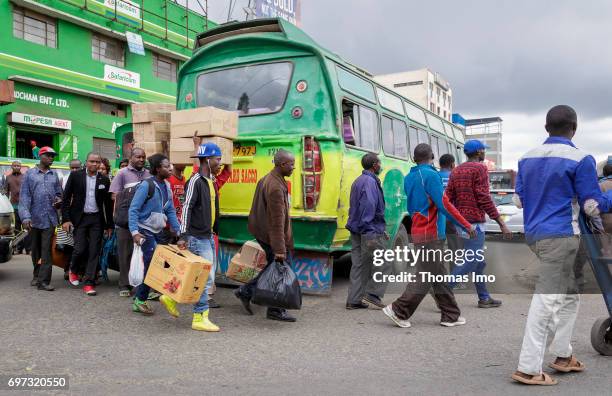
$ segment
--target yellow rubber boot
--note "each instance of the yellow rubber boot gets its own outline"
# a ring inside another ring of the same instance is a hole
[[[160,303],[164,306],[170,315],[174,317],[179,317],[180,313],[177,307],[177,305],[176,301],[165,295],[161,295],[159,299]]]
[[[217,332],[221,329],[208,319],[209,310],[207,310],[202,313],[193,313],[192,329],[194,330],[212,332]]]

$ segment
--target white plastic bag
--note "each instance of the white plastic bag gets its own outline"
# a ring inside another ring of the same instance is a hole
[[[144,277],[144,262],[143,257],[142,250],[140,245],[134,244],[131,260],[129,274],[129,282],[131,286],[136,287],[143,283]]]

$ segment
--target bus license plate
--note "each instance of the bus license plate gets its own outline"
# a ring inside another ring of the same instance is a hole
[[[250,146],[252,145],[247,146],[239,145],[234,145],[233,151],[233,155],[238,157],[245,156],[254,156],[256,153],[256,146]]]

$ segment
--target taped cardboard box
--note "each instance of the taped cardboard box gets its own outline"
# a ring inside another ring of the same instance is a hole
[[[243,283],[247,283],[254,278],[264,269],[267,264],[266,255],[264,251],[256,241],[247,241],[236,255],[234,255],[230,261],[226,275],[230,279]]]
[[[161,103],[136,103],[131,105],[132,111],[132,122],[135,123],[158,122],[170,122],[170,113],[176,110],[175,104]]]
[[[180,250],[176,245],[158,245],[155,251],[152,259],[144,283],[161,293],[168,296],[178,303],[194,303],[198,302],[203,291],[212,267],[210,262],[186,250]]]
[[[194,155],[194,144],[192,138],[170,138],[170,154],[169,158],[171,163],[176,164],[193,164],[193,159],[190,157]]]
[[[140,148],[144,149],[146,156],[148,157],[154,154],[159,153],[168,156],[169,152],[169,143],[166,139],[166,141],[154,142],[143,142],[135,141],[134,146]]]
[[[237,136],[238,122],[238,114],[234,112],[222,110],[214,107],[201,107],[201,108],[173,111],[171,114],[171,138],[190,138],[194,136],[216,136],[234,140]]]
[[[155,142],[164,140],[168,141],[170,138],[170,124],[167,122],[152,122],[148,123],[137,123],[133,124],[134,141],[149,142]]]

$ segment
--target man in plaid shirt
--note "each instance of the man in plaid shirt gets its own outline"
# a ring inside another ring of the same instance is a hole
[[[468,158],[466,162],[454,168],[450,176],[447,188],[445,192],[451,202],[459,211],[462,216],[476,228],[477,238],[469,239],[464,231],[458,231],[460,236],[464,238],[464,250],[475,252],[467,256],[464,265],[456,265],[452,272],[453,275],[461,275],[473,272],[482,276],[486,263],[484,259],[485,227],[485,214],[498,223],[505,239],[511,238],[511,233],[500,216],[490,195],[488,172],[484,163],[486,146],[480,140],[468,140],[464,146],[464,152]],[[501,301],[491,298],[484,282],[476,282],[475,284],[479,299],[478,308],[492,308],[501,306]],[[475,254],[478,250],[482,254]],[[450,284],[451,288],[457,284]]]

